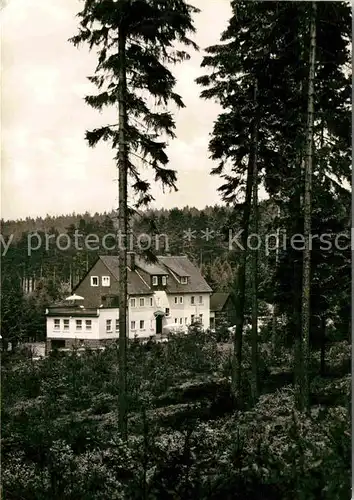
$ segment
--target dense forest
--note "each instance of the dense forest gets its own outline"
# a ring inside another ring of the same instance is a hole
[[[90,148],[103,141],[111,145],[119,175],[119,206],[116,213],[77,214],[2,222],[1,317],[3,402],[2,413],[2,462],[3,498],[7,500],[28,499],[214,499],[345,500],[350,497],[351,274],[350,217],[351,199],[351,6],[346,2],[230,2],[232,14],[217,44],[204,49],[198,84],[202,99],[219,103],[221,112],[210,126],[209,152],[215,166],[210,174],[219,178],[222,204],[199,210],[192,207],[150,210],[151,192],[135,159],[154,171],[155,181],[173,189],[179,172],[169,168],[166,146],[176,136],[172,106],[184,108],[183,97],[175,93],[176,80],[170,67],[187,60],[192,49],[196,8],[182,0],[85,0],[77,34],[69,41],[78,47],[84,43],[98,51],[96,71],[90,78],[99,93],[85,98],[87,104],[99,111],[110,105],[118,108],[118,123],[85,132]],[[193,326],[188,335],[171,337],[167,344],[126,342],[126,250],[115,243],[119,231],[131,235],[132,249],[151,260],[158,254],[186,255],[198,266],[214,291],[228,291],[234,300],[236,324],[231,342],[222,329],[210,333]],[[45,340],[45,307],[67,296],[100,254],[120,255],[120,341],[103,351],[55,352],[37,361],[23,343]],[[259,322],[266,304],[272,306],[267,323]],[[147,249],[139,245],[142,233],[154,243]],[[134,207],[128,203],[128,184],[137,197]],[[267,192],[267,200],[259,200],[260,186]],[[95,249],[86,241],[94,235]]]

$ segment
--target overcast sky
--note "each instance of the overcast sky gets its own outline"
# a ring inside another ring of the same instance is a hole
[[[89,53],[86,47],[78,49],[66,41],[77,32],[78,21],[75,15],[82,9],[80,0],[10,0],[2,12],[2,159],[1,214],[4,219],[89,211],[108,211],[117,206],[117,175],[111,148],[104,144],[93,149],[89,148],[84,138],[85,130],[103,124],[100,114],[85,104],[82,98],[93,90],[85,77],[93,74],[96,61],[95,53]],[[208,158],[208,137],[218,112],[218,105],[203,101],[199,98],[200,89],[193,80],[202,73],[200,66],[203,51],[192,53],[191,60],[175,68],[178,84],[177,90],[183,98],[187,107],[176,114],[177,136],[169,148],[170,166],[178,171],[178,192],[163,194],[160,188],[153,190],[157,206],[167,207],[191,205],[201,208],[220,201],[216,189],[221,181],[208,175],[213,164]],[[197,33],[194,39],[201,48],[217,43],[230,15],[229,0],[191,0],[194,5],[204,9],[195,18]]]

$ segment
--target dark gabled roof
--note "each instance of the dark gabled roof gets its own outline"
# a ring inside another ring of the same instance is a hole
[[[128,295],[137,295],[152,294],[152,291],[146,283],[141,279],[137,273],[129,270],[127,271],[128,281]],[[105,265],[117,281],[119,281],[119,260],[118,256],[100,256],[100,258]]]
[[[188,276],[188,284],[180,284],[171,273],[167,281],[166,293],[211,293],[212,290],[203,277],[199,269],[185,256],[157,256],[159,263],[163,265],[173,273],[179,277],[184,276]]]
[[[141,259],[137,258],[136,259],[136,266],[143,271],[149,275],[167,275],[166,269],[162,267],[157,263],[149,263]]]
[[[216,292],[211,295],[210,300],[210,311],[218,312],[222,310],[230,296],[230,293],[218,292]]]
[[[190,273],[186,270],[185,260],[189,261],[187,257],[185,256],[178,256],[170,257],[160,256],[162,257],[158,257],[164,264],[166,266],[176,275],[179,277],[190,277]]]
[[[176,256],[172,257],[162,256],[157,256],[157,263],[152,264],[148,263],[136,257],[136,271],[127,270],[128,279],[128,295],[141,295],[152,294],[153,291],[149,284],[151,275],[168,275],[166,293],[211,293],[212,290],[203,277],[199,269],[185,256]],[[103,263],[115,279],[119,282],[119,257],[103,255],[99,258]],[[184,277],[188,277],[188,284],[181,284],[175,277],[177,274],[177,278]],[[73,289],[77,289],[83,280]],[[97,262],[91,268],[85,276],[90,272]]]

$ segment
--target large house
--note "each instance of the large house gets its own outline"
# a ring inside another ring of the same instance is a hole
[[[210,327],[210,298],[212,291],[202,276],[198,268],[185,256],[158,256],[156,264],[149,263],[129,251],[127,268],[128,280],[128,323],[127,328],[129,338],[149,338],[161,334],[170,329],[179,329],[185,332],[192,323],[200,323],[205,330]],[[47,309],[47,350],[55,346],[68,348],[75,344],[98,347],[119,337],[119,259],[115,256],[100,256],[78,285],[74,289],[73,301],[64,301]]]

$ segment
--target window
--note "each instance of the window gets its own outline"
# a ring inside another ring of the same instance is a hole
[[[60,328],[60,319],[54,319],[54,329],[59,330]]]
[[[165,286],[166,286],[167,282],[167,280],[166,276],[162,276],[162,285]]]
[[[76,320],[76,330],[82,330],[82,320]]]
[[[203,297],[201,296],[199,296],[199,304],[202,304],[203,302]]]
[[[179,303],[182,304],[183,304],[183,296],[180,296],[179,299]]]
[[[153,307],[153,298],[150,298],[150,306]]]
[[[130,304],[132,308],[135,308],[136,306],[136,302],[135,298],[131,298],[133,299],[130,299]]]
[[[140,298],[139,303],[140,307],[144,307],[145,303],[145,302],[144,298]]]
[[[70,321],[69,319],[65,319],[63,320],[64,326],[64,330],[69,330],[69,325]]]
[[[166,307],[165,312],[166,317],[169,317],[170,315],[170,310],[171,309],[167,308]]]
[[[182,326],[183,322],[183,318],[180,318],[179,321],[179,322]]]
[[[176,305],[178,302],[178,297],[174,297],[174,301]]]
[[[99,286],[99,278],[96,276],[91,276],[91,285],[92,287],[96,287]]]
[[[115,324],[115,329],[117,333],[119,330],[119,319],[116,319]]]
[[[195,315],[191,315],[191,324],[193,324],[194,323]]]
[[[187,326],[188,319],[189,318],[185,317],[185,323]]]
[[[140,320],[139,326],[141,331],[142,330],[144,329],[144,320]]]
[[[176,317],[174,320],[175,325],[176,323],[177,325],[178,320]]]
[[[108,276],[102,276],[102,286],[105,287],[109,287],[110,285],[110,277]]]
[[[92,328],[92,320],[85,320],[85,324],[86,330],[91,330]]]
[[[188,278],[184,276],[185,277],[181,277],[181,284],[187,284],[188,282]]]
[[[191,296],[191,303],[192,305],[195,304],[195,297],[193,296]]]
[[[203,314],[199,314],[199,319],[201,323],[203,319]]]
[[[131,330],[135,330],[135,321],[131,321]]]
[[[158,278],[157,276],[153,276],[152,278],[152,282],[153,286],[157,286],[158,284]]]
[[[107,319],[106,322],[106,332],[111,332],[112,330],[112,321],[111,319]]]

